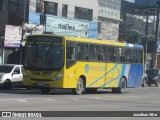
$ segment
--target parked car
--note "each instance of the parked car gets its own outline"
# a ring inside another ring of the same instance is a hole
[[[151,86],[151,84],[155,84],[158,88],[160,81],[160,70],[158,69],[148,69],[150,70],[146,70],[148,81],[148,85]]]
[[[4,65],[0,65],[0,86],[4,89],[11,89],[13,87],[18,87],[23,86],[23,78],[22,69],[22,65],[10,64],[2,64]]]
[[[142,83],[142,87],[146,87],[148,82],[148,77],[145,71],[143,74]]]

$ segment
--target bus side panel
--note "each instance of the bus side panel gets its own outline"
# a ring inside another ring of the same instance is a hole
[[[104,63],[99,63],[93,62],[86,65],[87,67],[88,65],[88,72],[86,74],[88,77],[88,81],[86,83],[86,87],[89,88],[97,88],[104,84],[106,80],[106,78],[105,74],[107,69],[106,65],[108,64]]]
[[[67,78],[69,79],[68,88],[73,88],[77,87],[77,81],[80,76],[83,76],[85,78],[84,81],[86,85],[86,88],[97,88],[105,83],[105,79],[106,79],[104,75],[106,71],[106,63],[102,63],[88,62],[77,62],[76,66],[75,68],[71,67],[72,68],[67,69],[68,76],[74,72],[71,71],[75,71],[74,74],[75,72],[74,76],[76,76],[76,77],[72,79],[71,78]]]
[[[64,76],[64,88],[76,88],[77,84],[77,79],[78,81],[77,74],[78,72],[81,68],[78,68],[78,71],[77,69],[77,64],[74,65],[69,68],[65,69]]]
[[[141,76],[143,73],[143,66],[139,64],[131,64],[130,67],[128,78],[127,87],[136,87],[140,86]]]
[[[124,65],[120,64],[109,63],[105,64],[107,63],[97,64],[97,66],[95,62],[95,64],[90,64],[90,71],[88,75],[89,77],[90,75],[90,79],[87,85],[87,88],[95,87],[98,88],[107,88],[118,87],[119,85],[119,81],[122,75],[123,76],[124,74],[124,69],[122,73],[122,66]],[[95,66],[96,66],[96,68],[92,67]],[[101,73],[100,71],[101,69]],[[93,70],[94,69],[96,70]]]
[[[136,87],[138,87],[142,85],[142,81],[143,73],[143,66],[144,65],[141,64],[137,65],[137,69],[138,77],[136,81]]]
[[[121,64],[117,65],[119,64],[108,63],[107,66],[107,70],[105,74],[105,75],[107,78],[105,84],[101,87],[108,88],[117,87],[119,82],[122,68],[122,65]]]

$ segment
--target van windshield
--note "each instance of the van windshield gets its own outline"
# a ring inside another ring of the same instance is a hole
[[[12,71],[13,67],[14,66],[7,66],[1,65],[0,68],[0,72],[3,73],[10,73]]]
[[[157,75],[158,74],[158,70],[148,70],[146,71],[147,75]]]

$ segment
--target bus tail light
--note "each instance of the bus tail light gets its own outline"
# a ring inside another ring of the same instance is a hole
[[[63,77],[64,77],[64,73],[60,73],[58,74],[51,79],[53,80],[57,80]]]

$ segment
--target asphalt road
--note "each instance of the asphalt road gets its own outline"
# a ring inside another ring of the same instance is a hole
[[[33,90],[20,89],[4,90],[0,90],[0,111],[160,111],[160,87],[150,86],[152,87],[148,87],[142,88],[144,87],[134,88],[128,88],[125,94],[116,94],[111,92],[111,90],[102,89],[100,90],[95,94],[91,94],[73,95],[71,91],[69,90],[62,90],[56,89],[52,90],[50,94],[46,95],[42,94],[39,90],[31,89]],[[121,120],[128,118],[117,118]],[[114,120],[114,118],[111,118],[111,120]],[[157,119],[159,118],[155,118],[153,119]],[[59,117],[57,120],[60,119]],[[76,118],[79,119],[81,118]]]

